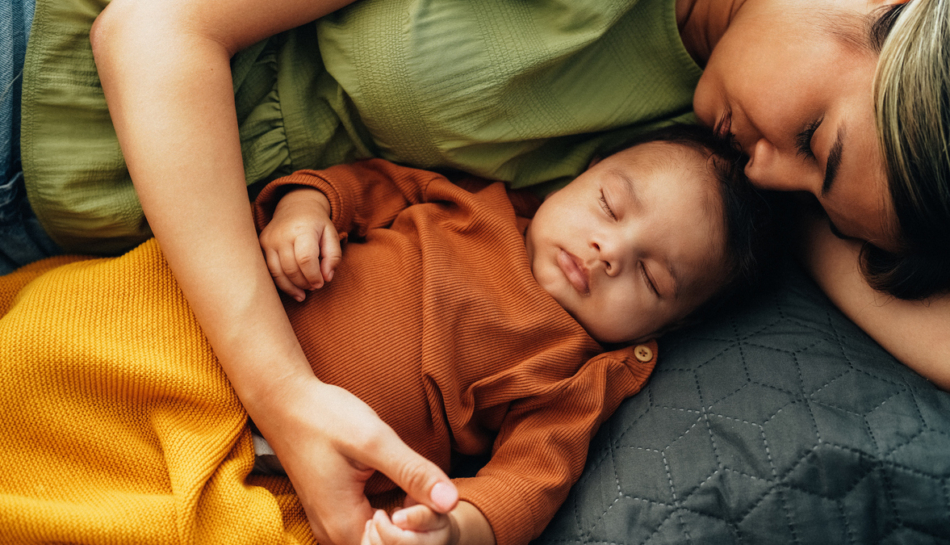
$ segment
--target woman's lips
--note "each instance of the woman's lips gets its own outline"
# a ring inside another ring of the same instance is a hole
[[[561,248],[557,255],[557,264],[567,279],[574,289],[583,295],[589,294],[589,273],[587,269],[577,257]]]

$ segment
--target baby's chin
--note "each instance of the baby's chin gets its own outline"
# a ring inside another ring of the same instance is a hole
[[[612,347],[616,347],[642,343],[657,338],[661,332],[653,328],[642,331],[617,331],[612,328],[602,326],[598,327],[586,324],[575,316],[575,320],[583,327],[592,338],[602,345]]]

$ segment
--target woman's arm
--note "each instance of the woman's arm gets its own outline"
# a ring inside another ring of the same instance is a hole
[[[908,301],[895,298],[871,288],[864,279],[858,264],[860,242],[841,239],[833,235],[824,219],[809,219],[805,231],[807,244],[804,253],[805,264],[816,281],[836,306],[893,356],[944,390],[950,390],[950,296],[944,295],[921,301]]]
[[[263,38],[307,22],[345,5],[350,0],[114,0],[96,21],[91,35],[96,61],[119,141],[148,221],[195,314],[244,405],[281,460],[297,490],[318,539],[340,545],[359,542],[363,526],[372,514],[361,487],[375,468],[385,473],[417,500],[442,513],[452,508],[457,498],[454,487],[437,467],[410,451],[370,408],[354,397],[315,378],[290,325],[264,261],[253,224],[245,186],[229,62],[233,53]]]

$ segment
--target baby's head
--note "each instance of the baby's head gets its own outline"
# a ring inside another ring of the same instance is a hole
[[[565,187],[549,195],[535,214],[525,238],[534,278],[596,339],[604,343],[619,343],[647,339],[684,324],[688,318],[715,305],[737,289],[758,279],[759,254],[768,250],[767,230],[769,207],[743,176],[743,161],[739,152],[716,140],[708,130],[699,127],[679,126],[656,131],[590,165],[589,169]]]

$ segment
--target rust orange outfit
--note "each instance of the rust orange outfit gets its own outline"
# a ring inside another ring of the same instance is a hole
[[[469,180],[455,184],[438,174],[376,160],[319,171],[302,171],[269,184],[257,199],[256,220],[259,229],[265,226],[286,186],[311,186],[328,196],[336,229],[348,237],[342,263],[337,267],[333,281],[300,303],[285,298],[290,319],[317,377],[346,389],[367,402],[413,448],[449,471],[452,453],[491,454],[490,462],[473,478],[456,480],[461,499],[477,506],[491,523],[498,545],[524,544],[540,533],[581,473],[592,433],[620,402],[641,389],[655,362],[655,344],[651,343],[652,357],[639,362],[633,347],[607,352],[535,282],[529,266],[522,234],[538,203],[525,193],[509,193],[503,184]],[[368,495],[391,491],[395,485],[377,473],[366,486]]]

